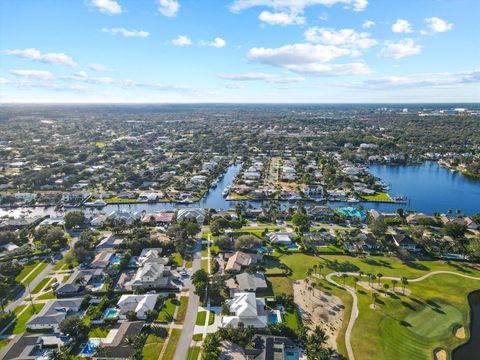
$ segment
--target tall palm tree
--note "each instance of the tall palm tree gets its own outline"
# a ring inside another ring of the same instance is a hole
[[[372,274],[371,277],[371,286],[374,287],[374,282],[376,278],[376,275]]]
[[[372,305],[375,306],[375,304],[378,298],[378,293],[374,292],[373,292],[371,296],[372,296]]]
[[[310,278],[313,272],[312,268],[309,268],[306,273],[307,277]]]
[[[343,284],[345,287],[345,282],[348,277],[348,275],[344,273],[341,275],[341,276],[343,280]]]
[[[371,281],[372,274],[371,273],[367,273],[369,287],[371,283]]]
[[[313,265],[313,270],[314,274],[317,274],[317,271],[318,265],[314,264],[316,265]]]
[[[378,286],[380,286],[380,282],[382,277],[383,277],[383,274],[382,273],[378,273],[377,275],[378,281]]]
[[[408,279],[406,277],[402,277],[401,280],[403,287],[403,294],[405,294],[405,288],[408,284]]]
[[[357,284],[359,280],[359,277],[353,277],[354,285],[355,293],[357,289]]]
[[[393,292],[395,292],[395,288],[398,282],[398,280],[394,279],[392,281],[393,288]]]
[[[320,264],[318,266],[319,271],[321,276],[323,277],[322,272],[322,271],[324,267],[324,265]]]
[[[311,284],[313,293],[313,296],[315,296],[315,288],[317,287],[317,283],[316,282],[312,282]]]
[[[384,282],[383,287],[385,292],[387,293],[389,288],[389,284],[385,283]]]

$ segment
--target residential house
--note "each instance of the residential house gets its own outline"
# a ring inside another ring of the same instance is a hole
[[[252,343],[253,347],[244,349],[244,354],[246,359],[257,360],[280,360],[297,359],[302,358],[302,350],[291,338],[266,335],[257,335],[253,338]]]
[[[103,250],[96,254],[94,259],[93,260],[90,264],[91,269],[92,268],[99,269],[105,269],[110,263],[111,258],[114,256],[114,252],[110,250]]]
[[[268,287],[264,274],[259,272],[252,274],[246,272],[237,275],[233,278],[228,279],[226,283],[232,297],[236,292],[255,292],[267,289]]]
[[[233,298],[225,302],[229,309],[229,315],[222,317],[222,327],[238,327],[239,323],[241,323],[245,326],[252,326],[256,328],[263,328],[267,327],[268,319],[266,306],[264,298],[257,298],[254,292],[242,292],[240,293],[236,293]]]
[[[422,250],[422,247],[411,237],[405,234],[394,234],[392,235],[387,235],[386,239],[398,247],[405,249],[411,252],[418,252]]]
[[[307,214],[312,220],[324,222],[331,222],[333,219],[335,214],[334,210],[329,207],[325,206],[312,206],[314,207],[307,208]]]
[[[197,223],[201,225],[204,223],[206,215],[205,210],[200,208],[182,208],[184,209],[179,209],[177,213],[177,219],[178,221],[187,220],[193,220],[197,222]]]
[[[227,271],[240,271],[244,267],[263,262],[263,255],[259,254],[246,253],[244,252],[238,251],[231,255],[228,259],[225,269]]]
[[[142,295],[122,295],[119,300],[117,304],[119,311],[119,319],[126,319],[126,313],[129,311],[134,311],[136,314],[138,319],[145,320],[147,312],[154,309],[159,295],[157,294],[146,294]]]
[[[149,289],[172,288],[176,287],[173,281],[175,280],[175,276],[172,274],[171,267],[159,262],[146,262],[138,269],[135,275],[128,285],[132,290],[140,289],[144,290]]]
[[[290,245],[292,244],[292,240],[295,236],[296,234],[295,233],[285,232],[271,232],[266,235],[266,239],[270,241],[271,243],[272,244],[285,246]]]
[[[138,336],[142,330],[144,325],[144,321],[132,321],[134,322],[126,321],[122,322],[112,338],[109,337],[101,342],[100,348],[107,350],[102,352],[102,356],[98,356],[94,353],[91,359],[98,360],[113,359],[117,360],[130,359],[135,354],[136,350],[133,346],[125,341],[126,338],[134,338]]]
[[[41,330],[52,331],[56,333],[60,333],[60,323],[67,317],[79,312],[82,301],[82,297],[73,299],[51,300],[46,303],[39,313],[33,316],[27,323],[27,328],[36,331]]]
[[[416,213],[412,214],[409,214],[406,218],[407,222],[410,224],[416,225],[418,220],[421,219],[431,219],[436,222],[437,220],[434,216],[430,216],[423,213]]]
[[[102,278],[103,273],[102,269],[90,269],[88,270],[75,270],[66,282],[58,287],[55,292],[60,297],[64,297],[73,296],[81,294],[87,290],[87,285],[100,283]]]
[[[13,337],[3,349],[0,349],[0,359],[7,360],[34,360],[47,358],[47,354],[54,350],[59,350],[64,346],[68,344],[69,339],[58,335],[33,334],[26,332],[20,334]]]
[[[169,257],[162,257],[159,255],[163,252],[161,248],[146,248],[144,249],[143,249],[139,257],[137,262],[138,266],[142,266],[149,262],[151,263],[155,262],[156,263],[160,263],[164,265],[167,265],[169,261]]]
[[[118,236],[111,233],[106,233],[99,238],[99,241],[95,248],[95,251],[113,250],[113,249],[121,244],[124,240],[124,239]]]
[[[164,226],[168,225],[172,222],[174,214],[173,212],[158,212],[156,213],[147,213],[142,216],[141,221],[142,223],[151,225]]]

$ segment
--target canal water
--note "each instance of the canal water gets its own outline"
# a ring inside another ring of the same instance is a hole
[[[480,359],[480,291],[475,291],[468,296],[468,299],[470,307],[470,338],[468,342],[454,350],[452,358],[454,360],[476,360]]]
[[[355,204],[355,206],[362,206],[367,209],[376,209],[380,211],[394,211],[400,207],[431,214],[436,211],[446,213],[450,208],[454,211],[458,209],[467,214],[472,214],[480,211],[480,181],[472,180],[460,174],[451,172],[441,167],[435,162],[428,162],[419,166],[389,166],[377,165],[369,167],[371,173],[380,178],[391,186],[390,195],[405,195],[408,199],[407,204],[361,203]],[[87,214],[92,215],[100,212],[109,213],[117,209],[124,209],[132,212],[139,211],[153,212],[186,207],[195,207],[221,209],[230,209],[235,207],[235,201],[226,201],[222,194],[224,187],[231,186],[242,165],[235,164],[230,166],[216,187],[209,190],[201,200],[192,204],[161,203],[151,204],[147,203],[133,204],[108,205],[100,210],[91,208],[83,209]],[[48,208],[34,208],[0,209],[0,216],[8,215],[17,217],[23,215],[49,215],[53,217],[58,215],[53,207]],[[330,202],[327,204],[333,208],[352,205],[342,202]],[[262,206],[262,201],[250,201],[245,202],[256,208]],[[284,206],[292,205],[296,202],[282,202]]]

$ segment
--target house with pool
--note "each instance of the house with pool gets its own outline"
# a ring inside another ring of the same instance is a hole
[[[146,317],[146,313],[154,309],[158,299],[159,295],[157,294],[145,294],[141,295],[122,295],[119,300],[117,304],[118,312],[118,317],[121,319],[126,319],[126,313],[129,311],[134,311],[136,314],[138,319],[145,320],[147,316]]]
[[[229,309],[229,315],[223,316],[222,321],[222,327],[238,327],[241,322],[245,326],[252,326],[255,328],[265,328],[268,324],[268,312],[264,298],[257,298],[254,292],[244,292],[242,293],[236,293],[233,298],[225,302]]]
[[[51,331],[55,333],[59,333],[60,329],[59,327],[61,322],[68,317],[76,315],[82,316],[80,309],[82,301],[82,298],[75,298],[73,299],[67,299],[51,300],[46,303],[39,313],[33,316],[27,323],[27,328],[33,331]]]

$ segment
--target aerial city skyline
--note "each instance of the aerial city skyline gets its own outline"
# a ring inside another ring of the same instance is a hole
[[[9,102],[315,102],[479,102],[480,64],[480,32],[476,24],[480,7],[478,1],[470,0],[453,2],[444,0],[408,1],[342,0],[245,0],[214,1],[169,0],[81,0],[75,1],[9,1],[3,3],[0,18],[0,102]]]

